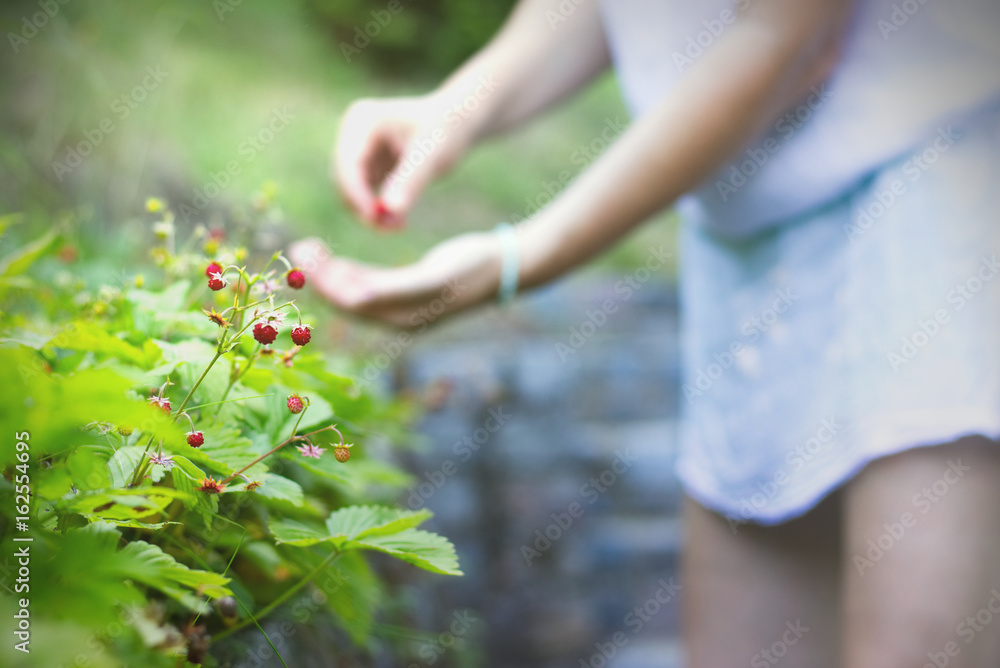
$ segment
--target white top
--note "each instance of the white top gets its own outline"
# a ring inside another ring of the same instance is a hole
[[[744,236],[842,195],[871,171],[947,127],[951,119],[978,110],[1000,97],[1000,2],[992,0],[858,0],[837,67],[827,83],[775,124],[771,132],[679,203],[724,235]],[[608,39],[626,101],[635,117],[654,107],[736,21],[736,11],[754,0],[604,0],[601,4]]]

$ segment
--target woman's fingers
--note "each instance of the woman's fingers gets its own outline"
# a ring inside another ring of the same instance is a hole
[[[332,167],[332,177],[349,206],[367,221],[375,221],[375,203],[376,197],[371,184],[368,179],[368,164],[374,156],[376,138],[370,130],[349,116],[345,118],[333,148],[334,160]]]
[[[312,238],[291,244],[289,255],[292,262],[306,274],[308,282],[326,299],[340,309],[366,316],[375,316],[379,310],[397,308],[420,302],[425,295],[434,291],[435,278],[427,271],[416,265],[394,268],[374,267],[354,260],[333,256],[320,241]]]
[[[499,251],[492,235],[466,234],[441,243],[415,264],[392,268],[377,267],[344,258],[333,257],[318,240],[310,239],[291,245],[288,256],[305,272],[310,283],[320,294],[339,309],[401,327],[414,327],[427,322],[426,312],[430,306],[434,318],[462,309],[488,298],[495,292],[500,269]]]

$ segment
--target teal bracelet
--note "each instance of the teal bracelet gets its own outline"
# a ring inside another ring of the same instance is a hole
[[[517,292],[519,276],[519,255],[517,245],[517,237],[515,229],[510,223],[504,222],[497,224],[494,230],[497,235],[501,245],[502,255],[501,275],[498,296],[498,301],[502,304],[506,304],[512,301]]]

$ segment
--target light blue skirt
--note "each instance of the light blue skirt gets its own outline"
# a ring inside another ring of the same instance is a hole
[[[874,459],[914,447],[944,444],[974,433],[1000,439],[1000,109],[991,109],[942,128],[911,152],[882,167],[845,196],[748,239],[728,239],[718,233],[718,221],[687,217],[682,228],[683,265],[681,270],[684,356],[683,414],[678,472],[689,496],[730,518],[734,526],[746,521],[772,525],[803,514]]]

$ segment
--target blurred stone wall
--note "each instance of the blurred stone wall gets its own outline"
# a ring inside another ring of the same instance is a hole
[[[482,652],[471,664],[495,667],[642,668],[679,666],[678,615],[681,580],[678,575],[680,489],[673,473],[680,389],[676,292],[671,284],[659,283],[647,276],[578,277],[521,299],[509,308],[481,312],[419,335],[396,365],[395,383],[398,390],[420,392],[432,409],[418,427],[429,443],[407,464],[421,482],[410,490],[405,504],[412,508],[428,507],[437,514],[430,527],[456,542],[465,578],[423,577],[418,605],[427,631],[447,631],[458,611],[475,621],[453,637],[441,635],[441,645],[422,648],[423,665],[461,665],[462,652],[444,646],[465,634]]]

